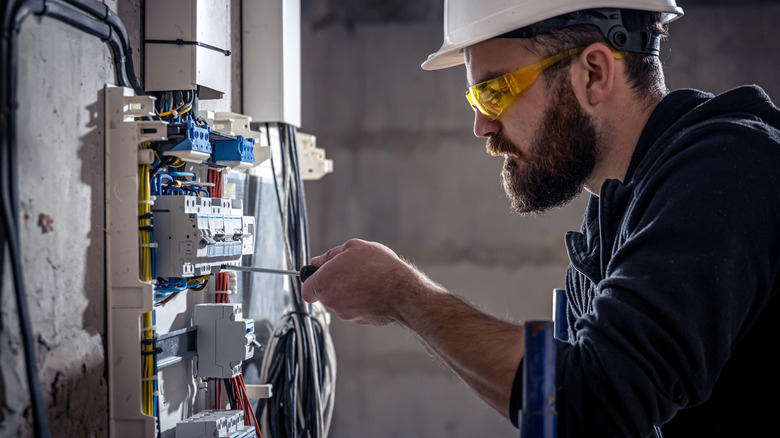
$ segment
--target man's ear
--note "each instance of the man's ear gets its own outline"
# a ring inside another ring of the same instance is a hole
[[[612,92],[616,72],[615,55],[607,45],[600,43],[594,43],[584,49],[582,53],[576,57],[572,64],[571,76],[572,84],[576,95],[585,110],[595,107],[607,100]]]

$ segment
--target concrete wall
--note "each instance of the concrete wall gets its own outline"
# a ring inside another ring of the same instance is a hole
[[[472,135],[473,113],[464,98],[466,84],[464,67],[432,72],[421,71],[419,64],[441,45],[441,17],[417,14],[417,19],[380,23],[372,19],[332,20],[327,27],[314,18],[304,24],[304,130],[318,135],[318,143],[334,161],[335,173],[307,186],[313,250],[317,254],[352,237],[381,241],[419,265],[428,275],[489,313],[515,321],[551,317],[551,290],[562,285],[567,258],[563,242],[564,231],[579,229],[585,202],[584,197],[543,217],[523,218],[511,214],[499,183],[500,159],[485,155],[484,142]],[[475,396],[443,366],[434,361],[410,334],[398,327],[365,328],[338,321],[331,326],[340,364],[333,437],[517,437],[517,432]],[[745,83],[759,83],[773,97],[780,99],[780,54],[772,44],[778,37],[775,27],[780,17],[780,5],[770,2],[681,2],[687,15],[670,27],[670,40],[662,46],[669,88],[694,87],[718,93]],[[345,15],[336,7],[336,19]]]
[[[321,252],[353,236],[384,242],[415,262],[432,277],[486,311],[513,320],[550,317],[550,290],[561,285],[566,258],[562,243],[562,232],[578,228],[585,199],[540,218],[518,218],[510,213],[498,181],[501,162],[483,153],[484,142],[471,136],[472,113],[463,97],[466,83],[462,67],[436,72],[422,72],[418,64],[441,44],[441,2],[372,2],[319,0],[306,10],[303,31],[303,131],[317,135],[319,144],[335,162],[335,173],[307,185],[313,252]],[[22,255],[41,378],[54,436],[101,437],[107,433],[103,227],[103,121],[98,93],[105,83],[115,82],[109,51],[102,42],[52,20],[29,18],[20,33],[19,143]],[[337,402],[331,437],[361,437],[516,436],[516,431],[485,406],[443,367],[431,358],[408,333],[398,327],[364,328],[334,321],[332,332],[339,359]],[[780,100],[780,53],[770,44],[776,40],[780,6],[772,2],[687,2],[681,2],[688,15],[673,26],[665,57],[670,87],[695,87],[720,92],[742,83],[756,82]],[[2,273],[0,324],[0,437],[31,437],[30,414],[15,307],[6,265]],[[129,27],[132,45],[139,50],[142,0],[108,0]],[[372,4],[377,13],[358,15]]]

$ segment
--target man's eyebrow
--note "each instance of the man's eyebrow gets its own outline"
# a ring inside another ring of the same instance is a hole
[[[499,77],[506,73],[502,71],[492,71],[492,70],[483,73],[474,83],[469,83],[468,74],[466,76],[467,84],[469,87],[476,84],[492,79]]]

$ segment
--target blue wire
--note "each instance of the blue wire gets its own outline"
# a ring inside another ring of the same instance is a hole
[[[180,172],[174,171],[172,172],[168,172],[167,174],[174,177],[188,177],[195,178],[195,173],[189,172]]]
[[[180,188],[174,188],[176,187],[167,189],[167,194],[172,195],[170,194],[177,193],[181,195],[184,195],[184,191]]]
[[[158,196],[162,194],[162,178],[166,178],[168,180],[173,181],[173,177],[167,174],[163,173],[158,173],[153,176],[153,190],[154,194]]]
[[[184,291],[188,289],[187,280],[183,278],[173,281],[166,281],[158,284],[155,288],[155,294],[156,298],[165,298],[175,293]]]

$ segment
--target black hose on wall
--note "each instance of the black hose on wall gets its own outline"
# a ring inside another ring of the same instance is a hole
[[[49,438],[51,434],[46,407],[41,390],[35,354],[35,345],[24,286],[19,237],[18,211],[16,122],[18,73],[18,34],[24,20],[31,15],[47,16],[68,24],[84,32],[97,37],[109,45],[115,66],[118,85],[133,88],[137,95],[145,94],[137,81],[132,63],[132,51],[124,24],[106,5],[95,0],[65,0],[77,10],[62,3],[43,0],[7,0],[2,7],[2,19],[0,31],[0,101],[0,196],[2,211],[0,218],[0,266],[4,266],[4,253],[7,248],[23,346],[27,384],[30,395],[35,433],[37,437]]]

